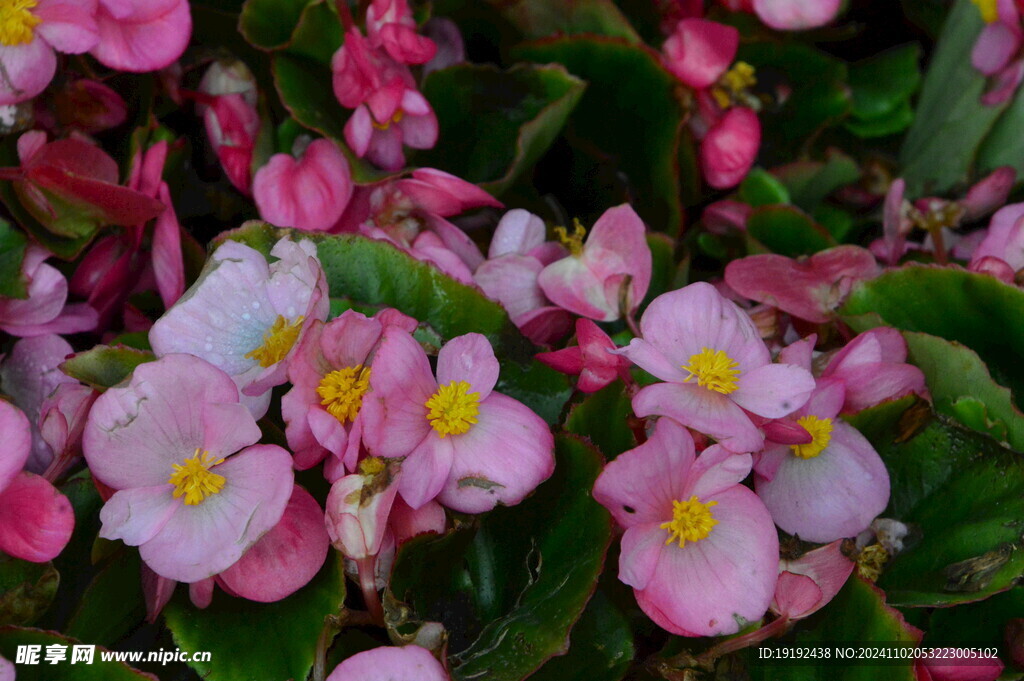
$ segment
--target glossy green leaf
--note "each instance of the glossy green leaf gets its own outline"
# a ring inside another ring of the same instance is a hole
[[[60,578],[52,563],[34,563],[0,554],[0,625],[27,625],[34,624],[50,605],[56,595]]]
[[[266,50],[271,50],[285,46],[290,42],[293,31],[305,7],[310,4],[311,0],[246,0],[239,19],[239,31],[255,47]]]
[[[915,43],[892,48],[870,58],[850,65],[849,70],[849,84],[852,96],[852,115],[855,119],[866,120],[878,119],[891,113],[907,103],[920,85],[921,77],[918,65],[921,57],[921,47]]]
[[[567,636],[593,594],[611,536],[610,517],[589,493],[602,464],[600,455],[573,436],[559,436],[556,441],[557,463],[553,477],[541,485],[533,496],[516,507],[495,509],[475,525],[454,531],[442,537],[425,537],[412,540],[400,549],[392,574],[388,609],[395,613],[402,611],[395,601],[403,601],[412,609],[411,620],[442,621],[449,634],[449,659],[455,681],[484,678],[490,681],[518,681],[534,671],[549,658],[566,652]]]
[[[1016,586],[1007,591],[980,602],[967,604],[952,608],[936,609],[930,617],[924,640],[924,645],[940,647],[998,647],[1004,650],[1006,626],[1009,620],[1024,617],[1024,586]]]
[[[586,92],[570,119],[568,137],[588,147],[584,152],[600,151],[602,164],[610,173],[621,174],[628,183],[628,194],[641,217],[654,230],[676,233],[682,221],[680,169],[681,130],[685,112],[679,97],[679,82],[661,64],[657,52],[619,39],[589,36],[552,38],[523,44],[512,52],[516,58],[542,63],[557,62],[587,82]],[[571,191],[576,194],[593,194],[593,178],[570,176]]]
[[[854,289],[840,312],[844,319],[858,331],[884,323],[902,330],[923,332],[968,346],[981,357],[996,381],[1011,388],[1018,400],[1024,393],[1024,363],[1019,361],[1019,349],[1024,347],[1024,291],[983,274],[972,273],[961,269],[935,266],[908,265],[861,284]]]
[[[594,34],[625,39],[634,43],[640,43],[639,37],[619,8],[610,0],[512,0],[486,0],[489,4],[499,10],[503,17],[519,30],[525,39],[536,39],[556,35]]]
[[[907,399],[870,409],[851,419],[876,448],[889,470],[891,488],[890,505],[883,515],[907,523],[913,530],[905,541],[905,549],[887,564],[877,584],[887,592],[889,604],[900,606],[948,606],[980,600],[1010,588],[1024,573],[1024,553],[1020,546],[1024,523],[1024,458],[982,435],[945,422],[916,407],[905,411]]]
[[[652,301],[655,297],[678,287],[679,267],[675,257],[675,241],[666,234],[648,232],[646,240],[652,255],[652,274],[647,293],[644,299],[644,306]]]
[[[976,162],[978,175],[985,174],[1002,166],[1010,166],[1015,168],[1019,177],[1024,171],[1024,140],[1019,133],[1024,123],[1024,99],[1019,88],[1008,105],[996,121],[978,149]]]
[[[101,391],[114,386],[129,377],[136,366],[146,362],[155,360],[153,353],[122,345],[116,346],[98,345],[88,350],[77,353],[62,363],[60,367],[65,374]]]
[[[64,630],[66,634],[88,643],[106,646],[114,646],[142,622],[146,615],[146,610],[141,581],[141,563],[137,549],[133,547],[121,547],[99,570],[79,598],[75,611]]]
[[[778,204],[788,204],[790,200],[790,195],[785,185],[772,174],[760,168],[754,168],[745,176],[738,189],[739,200],[753,207],[757,207]]]
[[[986,107],[979,100],[986,87],[986,78],[972,67],[971,52],[983,25],[977,6],[969,0],[957,0],[946,21],[928,69],[917,106],[914,122],[905,139],[900,153],[901,175],[907,182],[907,194],[911,199],[926,194],[941,193],[968,179],[979,147],[1007,104]]]
[[[827,197],[841,187],[854,183],[860,178],[861,172],[856,162],[848,155],[834,149],[827,152],[823,161],[809,161],[793,163],[773,171],[788,190],[792,203],[807,212],[813,214]]]
[[[504,72],[491,65],[459,64],[430,74],[423,86],[423,92],[432,105],[438,118],[441,143],[418,154],[415,159],[418,165],[437,168],[478,184],[495,195],[500,195],[542,156],[560,132],[583,94],[585,83],[558,65],[543,66],[519,64]]]
[[[748,219],[747,224],[748,233],[773,252],[791,257],[809,255],[836,245],[835,241],[829,233],[801,210],[793,206],[781,205],[772,205],[755,209]]]
[[[26,280],[22,273],[22,265],[27,245],[27,240],[24,234],[5,221],[0,219],[0,297],[25,299],[28,295]]]
[[[891,111],[876,118],[864,119],[850,119],[845,124],[846,128],[856,136],[864,139],[889,136],[902,132],[910,127],[914,119],[914,112],[909,102],[903,102]]]
[[[594,595],[570,635],[569,652],[565,655],[551,659],[534,674],[529,677],[533,681],[620,681],[630,668],[635,652],[632,633],[627,619],[602,592],[598,591]]]
[[[581,402],[574,404],[569,413],[565,426],[566,430],[588,439],[595,445],[608,460],[613,459],[623,452],[636,447],[636,440],[628,420],[633,416],[631,402],[620,381],[616,381],[598,392],[585,396]]]
[[[16,660],[18,646],[29,645],[40,646],[39,664],[25,664],[16,666],[17,681],[156,681],[156,677],[132,668],[122,662],[101,661],[101,653],[105,650],[97,647],[94,652],[92,664],[77,662],[72,664],[73,647],[83,643],[75,639],[53,631],[9,626],[0,628],[0,655],[11,661]],[[55,664],[44,663],[46,646],[56,645],[65,647],[66,660]]]
[[[189,602],[180,588],[164,611],[164,617],[177,645],[186,651],[211,651],[211,661],[189,663],[201,677],[210,681],[260,681],[264,679],[306,679],[313,664],[319,638],[327,615],[338,614],[345,597],[345,579],[342,571],[340,554],[332,551],[324,567],[309,584],[285,599],[272,603],[258,603],[228,596],[222,592],[215,593],[212,604],[206,610],[198,610]]]

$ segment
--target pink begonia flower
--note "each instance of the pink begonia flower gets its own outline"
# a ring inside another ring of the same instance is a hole
[[[248,410],[238,402],[238,390],[230,376],[196,356],[174,354],[136,367],[127,386],[111,388],[94,403],[83,436],[83,453],[95,478],[116,491],[101,510],[101,536],[139,547],[141,559],[158,575],[191,584],[225,571],[281,519],[293,490],[292,456],[275,445],[255,445],[262,433]]]
[[[427,37],[418,35],[416,23],[406,0],[373,0],[366,12],[366,24],[369,43],[374,49],[382,49],[393,59],[404,64],[422,64],[432,60],[437,50],[436,45]]]
[[[981,73],[990,78],[990,84],[980,101],[987,106],[999,106],[1012,97],[1024,77],[1024,59],[1021,55],[1021,48],[1024,43],[1024,30],[1021,26],[1020,10],[1014,0],[974,0],[986,24],[974,44],[971,55],[972,65]]]
[[[173,353],[187,353],[203,358],[232,376],[242,393],[244,401],[258,418],[264,414],[269,403],[269,389],[285,382],[288,363],[304,330],[316,320],[326,320],[329,302],[326,282],[313,243],[305,239],[298,244],[285,237],[272,248],[271,255],[279,259],[269,265],[261,253],[239,242],[227,241],[216,249],[199,279],[153,326],[149,334],[150,343],[158,357]]]
[[[619,579],[633,588],[640,608],[661,627],[672,633],[687,636],[716,636],[734,633],[763,616],[771,601],[777,574],[779,556],[777,535],[767,511],[754,493],[740,483],[750,472],[751,456],[734,454],[720,446],[710,446],[698,458],[690,432],[670,419],[661,418],[648,442],[624,453],[608,464],[595,483],[593,497],[608,509],[624,531],[619,562]]]
[[[54,333],[20,340],[16,343],[0,364],[0,388],[27,416],[31,425],[32,445],[30,457],[25,466],[27,470],[39,474],[45,471],[54,457],[54,451],[42,437],[39,426],[43,402],[63,383],[78,384],[75,380],[62,372],[59,368],[67,356],[73,354],[73,348],[62,338]]]
[[[702,171],[709,185],[717,189],[725,189],[737,185],[751,169],[756,158],[761,143],[761,127],[756,112],[746,107],[732,107],[712,125],[700,145],[700,162]]]
[[[352,195],[353,185],[348,162],[335,143],[327,139],[318,139],[311,142],[297,159],[290,154],[275,154],[256,173],[252,184],[253,196],[261,217],[274,225],[308,231],[328,231],[339,220]]]
[[[99,41],[91,51],[92,55],[105,66],[119,71],[140,72],[156,71],[170,65],[182,55],[191,38],[192,22],[188,0],[100,0],[96,17],[99,33]]]
[[[203,116],[207,137],[219,160],[229,181],[241,192],[249,196],[251,192],[253,156],[261,122],[257,106],[258,96],[255,77],[243,62],[237,60],[229,62],[213,62],[200,82],[197,111]]]
[[[363,430],[362,402],[369,385],[374,353],[386,326],[395,325],[411,334],[416,328],[416,321],[394,310],[383,310],[372,319],[352,310],[348,310],[329,322],[314,321],[300,342],[288,366],[288,377],[293,387],[282,397],[281,410],[285,423],[288,443],[295,456],[295,466],[300,470],[308,469],[332,454],[325,473],[332,482],[347,471],[355,471]]]
[[[812,443],[795,445],[768,443],[755,462],[755,489],[778,526],[787,533],[797,535],[803,540],[822,543],[855,536],[868,527],[888,504],[890,487],[888,472],[877,452],[860,432],[837,417],[843,406],[845,391],[841,380],[823,379],[808,401],[796,412],[797,422],[813,436]]]
[[[842,553],[840,540],[831,543],[808,552],[795,559],[781,559],[779,563],[779,576],[771,606],[772,611],[789,620],[796,620],[805,618],[822,608],[835,597],[852,573],[856,564]]]
[[[23,275],[28,283],[28,295],[27,299],[0,298],[0,330],[19,337],[28,337],[56,333],[66,334],[89,331],[97,327],[98,317],[95,310],[86,304],[67,304],[68,283],[59,270],[45,263],[50,254],[41,247],[30,244],[25,253],[22,268]]]
[[[916,681],[996,681],[1002,674],[1004,667],[1002,661],[994,657],[976,658],[977,649],[942,648],[929,650],[930,657],[915,659],[914,672]]]
[[[695,89],[702,89],[710,87],[726,72],[733,60],[739,45],[739,31],[734,27],[708,20],[696,18],[680,20],[674,31],[663,44],[663,62],[667,68],[686,84]]]
[[[600,390],[618,378],[628,383],[631,379],[629,372],[630,361],[622,355],[609,352],[618,348],[610,337],[593,322],[585,318],[578,318],[575,326],[578,345],[552,352],[540,353],[535,356],[538,361],[568,375],[578,375],[577,387],[581,392],[592,393]]]
[[[607,210],[595,223],[585,241],[583,228],[578,222],[571,236],[564,227],[557,230],[570,251],[570,255],[546,266],[538,276],[538,284],[546,296],[556,305],[576,314],[600,321],[616,321],[624,314],[632,314],[644,299],[651,279],[652,257],[644,224],[630,205],[624,204]]]
[[[1024,267],[1024,203],[1006,205],[993,215],[984,239],[974,250],[968,268],[976,271],[982,269],[982,261],[986,259],[996,259],[1004,263],[1010,270],[1011,274]],[[991,269],[994,265],[988,265],[986,269]]]
[[[33,562],[45,562],[53,559],[61,552],[70,539],[74,525],[74,516],[70,502],[44,478],[22,470],[29,457],[32,441],[29,420],[17,407],[0,399],[0,432],[4,436],[0,451],[0,550],[14,557]]]
[[[101,82],[95,80],[80,78],[51,89],[46,97],[36,98],[34,107],[37,124],[53,132],[76,131],[93,134],[105,131],[123,124],[127,120],[128,110],[124,99],[115,91]]]
[[[411,88],[415,88],[415,80],[408,68],[390,57],[382,51],[373,49],[357,28],[353,27],[346,32],[344,44],[333,54],[331,66],[333,75],[332,84],[335,95],[341,105],[349,109],[357,108],[385,84],[397,79],[401,81]]]
[[[416,89],[407,85],[402,79],[396,78],[367,97],[366,101],[359,106],[345,124],[344,133],[345,140],[358,157],[365,157],[384,170],[393,171],[401,169],[405,165],[404,146],[419,149],[430,149],[436,144],[439,132],[437,117],[426,98]]]
[[[380,647],[358,653],[344,660],[331,672],[326,681],[449,681],[449,677],[440,663],[424,648],[414,645],[407,645],[403,647]]]
[[[725,281],[735,291],[746,298],[776,307],[787,313],[813,323],[825,323],[832,320],[836,310],[843,302],[855,284],[878,276],[881,271],[871,252],[858,246],[845,245],[829,249],[798,260],[775,254],[752,255],[730,262],[725,268]]]
[[[722,297],[710,283],[698,282],[657,297],[646,309],[640,321],[641,338],[636,338],[620,352],[641,368],[665,382],[645,387],[635,395],[632,402],[635,413],[641,417],[656,415],[668,416],[716,440],[735,452],[755,452],[762,448],[763,436],[746,412],[767,418],[782,418],[805,404],[815,385],[814,378],[806,369],[792,365],[772,363],[770,354],[749,317],[733,303]]]
[[[540,218],[522,209],[513,209],[504,215],[497,226],[491,241],[487,260],[479,265],[473,275],[473,280],[488,297],[499,302],[507,310],[512,321],[535,344],[545,344],[553,342],[564,336],[571,329],[572,319],[569,312],[552,304],[544,295],[538,283],[538,276],[545,266],[566,256],[568,252],[558,243],[545,241],[545,224]]]
[[[823,26],[831,22],[837,15],[843,4],[842,0],[752,0],[752,6],[754,11],[764,24],[777,30],[803,30]]]
[[[843,413],[855,413],[886,401],[897,399],[912,393],[926,400],[931,400],[923,372],[917,367],[906,363],[907,351],[906,341],[898,330],[888,327],[880,327],[860,334],[832,357],[822,373],[822,379],[838,380],[844,385],[845,397],[842,409]]]
[[[0,30],[0,64],[3,68],[4,77],[0,83],[0,106],[13,104],[34,98],[46,88],[56,72],[57,60],[55,52],[79,54],[89,51],[96,45],[99,38],[95,17],[96,0],[34,0],[30,2],[8,3]]]
[[[41,437],[53,453],[53,458],[43,476],[52,480],[60,478],[81,455],[81,443],[83,430],[90,410],[99,392],[94,389],[75,382],[59,383],[55,391],[43,401],[40,410],[39,426]]]
[[[374,362],[370,382],[372,392],[363,398],[364,441],[371,454],[384,457],[404,457],[398,490],[412,508],[419,508],[435,497],[448,508],[467,513],[487,512],[499,503],[514,506],[552,474],[554,466],[552,434],[543,420],[522,403],[493,390],[500,368],[488,339],[475,332],[451,339],[438,352],[436,379],[424,350],[407,332],[393,326],[386,328]]]

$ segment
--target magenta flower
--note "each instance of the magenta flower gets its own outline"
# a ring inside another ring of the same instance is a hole
[[[335,95],[341,105],[349,109],[357,108],[385,84],[397,79],[403,82],[410,87],[415,87],[415,81],[408,67],[396,61],[383,52],[372,48],[367,40],[354,26],[346,32],[344,44],[333,54],[331,66],[333,75],[332,85]]]
[[[169,66],[181,56],[191,39],[192,24],[189,2],[185,0],[100,0],[96,17],[99,33],[99,41],[91,52],[96,59],[106,66],[120,71],[141,72],[155,71]]]
[[[364,441],[372,455],[387,457],[404,457],[398,490],[412,508],[419,508],[435,497],[444,506],[467,513],[477,513],[492,509],[497,504],[516,505],[554,471],[553,438],[545,422],[522,403],[493,391],[500,369],[488,340],[476,332],[451,339],[438,353],[436,379],[424,350],[407,332],[393,326],[386,328],[369,377],[372,393],[364,398]]]
[[[596,480],[593,495],[625,530],[619,562],[619,579],[633,588],[640,608],[663,629],[683,636],[713,636],[731,634],[762,617],[768,607],[775,587],[779,554],[777,535],[765,507],[749,489],[740,484],[750,471],[750,455],[737,455],[719,446],[709,447],[697,458],[690,433],[674,421],[659,418],[652,437],[644,444],[617,457]]]
[[[55,52],[79,54],[89,51],[96,45],[99,38],[95,17],[96,0],[19,0],[5,4],[3,21],[0,25],[0,63],[3,67],[4,76],[0,81],[0,106],[13,104],[34,98],[46,88],[56,72],[57,60]]]
[[[575,326],[578,345],[551,352],[540,353],[535,356],[537,360],[563,373],[570,375],[578,375],[577,389],[586,393],[596,392],[619,378],[628,383],[632,380],[629,374],[629,361],[620,354],[610,352],[617,349],[612,339],[593,322],[584,318],[578,318]]]
[[[1005,264],[1011,275],[1008,280],[1013,281],[1012,273],[1024,267],[1024,203],[1006,205],[993,215],[983,240],[974,250],[969,265],[971,270],[979,270],[985,260],[997,260]]]
[[[813,323],[825,323],[830,321],[855,284],[879,276],[880,270],[871,251],[850,245],[835,247],[798,260],[775,254],[752,255],[730,262],[725,269],[725,280],[729,287],[746,298],[776,307],[787,313]]]
[[[174,354],[136,368],[127,386],[111,388],[94,403],[83,437],[83,453],[95,478],[116,491],[101,510],[101,536],[139,547],[141,558],[154,572],[166,578],[190,583],[206,579],[226,570],[281,519],[293,489],[292,457],[283,449],[272,445],[255,445],[261,433],[249,411],[238,402],[238,390],[228,374],[197,357]]]
[[[244,63],[237,61],[227,64],[215,61],[206,72],[200,84],[200,91],[196,98],[200,105],[198,109],[203,115],[207,137],[232,185],[248,196],[251,192],[253,155],[261,124],[256,106],[258,98],[255,77]]]
[[[0,450],[0,550],[14,557],[33,562],[45,562],[53,559],[63,550],[71,536],[74,524],[74,516],[70,502],[44,478],[22,470],[29,456],[32,442],[29,420],[18,408],[0,399],[0,431],[5,436]]]
[[[781,418],[801,407],[814,389],[814,378],[805,368],[784,364],[773,364],[768,350],[749,317],[733,303],[722,297],[711,284],[699,282],[657,297],[645,311],[640,322],[641,335],[620,351],[641,368],[665,382],[642,388],[633,399],[634,412],[641,417],[656,415],[668,416],[719,441],[723,445],[736,452],[757,452],[763,444],[763,436],[746,412],[767,418]]]
[[[415,645],[407,645],[403,647],[380,647],[355,654],[341,662],[328,677],[326,681],[449,681],[449,677],[440,663],[425,649]]]
[[[995,657],[976,657],[977,649],[951,648],[933,649],[930,657],[916,660],[914,665],[915,681],[996,681],[1002,674],[1004,667],[1002,661]]]
[[[880,327],[861,334],[832,356],[822,374],[822,379],[838,380],[844,385],[845,397],[842,409],[843,413],[854,413],[881,403],[913,393],[927,400],[931,400],[923,373],[918,367],[906,363],[907,355],[906,341],[898,330],[888,327]]]
[[[761,138],[761,126],[756,113],[750,108],[739,106],[727,110],[721,117],[716,118],[701,142],[699,155],[702,173],[711,187],[718,189],[726,189],[739,184],[753,166],[760,146]]]
[[[344,127],[345,140],[359,158],[367,157],[371,162],[387,171],[397,171],[405,165],[404,146],[419,149],[430,149],[436,144],[439,131],[437,117],[424,95],[398,77],[369,95],[364,103],[357,108]]]
[[[314,321],[326,319],[329,304],[326,284],[313,243],[307,240],[297,243],[285,238],[276,243],[270,253],[279,259],[269,265],[261,253],[238,242],[228,241],[217,248],[199,280],[151,328],[149,338],[157,357],[173,353],[187,353],[203,358],[231,375],[243,393],[243,399],[258,417],[265,413],[270,396],[268,389],[285,382],[288,362],[303,331]]]
[[[332,453],[326,472],[328,479],[333,481],[348,471],[355,471],[360,448],[364,421],[361,408],[365,394],[369,387],[373,356],[385,328],[392,324],[410,333],[416,329],[416,321],[394,310],[384,310],[371,319],[355,311],[348,310],[329,322],[314,321],[299,344],[288,368],[289,380],[293,386],[282,398],[281,406],[289,447],[294,451],[296,468],[303,470],[314,466]]]
[[[85,303],[66,305],[69,284],[59,270],[45,263],[50,254],[40,246],[30,245],[26,251],[22,267],[23,275],[28,283],[27,299],[0,298],[0,329],[14,336],[27,337],[56,333],[75,333],[94,329],[98,320],[96,311]]]
[[[366,18],[367,31],[370,44],[374,49],[383,49],[392,59],[404,64],[423,64],[431,60],[438,49],[433,41],[426,37],[418,35],[416,23],[406,0],[373,0],[367,9]]]
[[[813,436],[809,444],[787,445],[768,443],[755,463],[755,488],[777,525],[787,533],[797,535],[803,540],[822,543],[855,536],[868,527],[888,504],[890,484],[886,467],[869,442],[853,427],[837,418],[843,404],[845,393],[842,382],[834,379],[823,379],[807,403],[796,412],[797,422]]]
[[[309,231],[327,231],[339,220],[352,195],[353,185],[347,160],[334,143],[327,139],[318,139],[311,142],[297,159],[288,154],[275,154],[257,171],[253,180],[253,196],[262,218],[275,225]]]
[[[997,106],[1012,97],[1024,77],[1024,61],[1020,53],[1024,38],[1020,14],[1014,0],[974,0],[986,24],[973,46],[971,57],[974,68],[991,79],[991,85],[981,99],[982,103],[989,106]]]
[[[686,84],[695,89],[702,89],[710,87],[726,72],[734,58],[739,45],[739,31],[734,27],[712,21],[696,18],[680,20],[674,31],[663,44],[663,62],[667,68]]]
[[[570,251],[570,255],[545,267],[538,276],[538,282],[546,297],[555,304],[573,313],[600,321],[613,321],[621,318],[623,314],[632,314],[643,300],[651,280],[652,258],[643,222],[629,205],[625,204],[607,210],[597,221],[584,241],[584,228],[578,222],[571,236],[563,226],[558,232]]]
[[[54,391],[42,403],[40,408],[39,427],[41,437],[52,453],[52,459],[43,475],[48,479],[59,479],[81,455],[81,443],[83,430],[91,407],[99,393],[94,389],[73,381],[59,383]]]
[[[771,606],[772,611],[789,620],[803,619],[817,611],[831,601],[843,586],[855,567],[855,563],[842,553],[840,540],[810,551],[795,559],[782,559],[779,563],[779,576]]]

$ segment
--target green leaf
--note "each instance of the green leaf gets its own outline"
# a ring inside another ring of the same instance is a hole
[[[57,592],[60,578],[52,563],[34,563],[0,554],[0,625],[29,625],[35,623],[51,604]]]
[[[658,54],[646,47],[630,44],[620,39],[587,36],[554,38],[526,43],[512,51],[516,58],[543,63],[556,62],[563,64],[572,73],[587,81],[587,89],[570,119],[570,138],[586,148],[581,153],[600,152],[602,165],[625,178],[629,184],[627,193],[643,219],[654,230],[675,233],[681,224],[682,214],[679,158],[682,141],[681,134],[685,111],[680,99],[678,80],[661,65]],[[570,176],[572,193],[589,196],[594,193],[592,178]]]
[[[611,0],[512,0],[487,0],[488,4],[496,8],[502,16],[520,31],[525,39],[536,39],[556,35],[593,34],[621,38],[632,43],[640,43],[640,38],[620,10]]]
[[[122,662],[102,661],[101,654],[105,649],[96,647],[92,664],[70,662],[73,652],[73,646],[82,644],[78,640],[53,631],[9,626],[0,628],[0,655],[12,662],[16,660],[18,646],[31,645],[41,646],[40,664],[26,664],[17,666],[17,681],[156,681],[156,677],[131,668]],[[66,660],[55,664],[44,663],[46,646],[57,645],[65,647]]]
[[[851,112],[854,118],[865,120],[877,119],[887,115],[907,104],[920,85],[921,77],[918,65],[921,55],[921,47],[913,43],[892,48],[870,58],[850,65],[849,70],[849,85],[851,89],[853,107]]]
[[[453,280],[432,265],[418,261],[386,242],[371,240],[359,235],[333,235],[302,233],[271,227],[265,223],[251,222],[222,236],[243,242],[267,255],[273,244],[286,235],[294,234],[294,238],[309,238],[316,242],[332,298],[348,298],[360,304],[393,307],[430,326],[446,340],[465,333],[479,332],[490,340],[503,367],[496,389],[527,404],[550,424],[556,422],[571,391],[566,377],[532,359],[536,349],[518,330],[500,305],[484,297],[480,291]]]
[[[801,210],[793,206],[783,205],[772,205],[755,209],[747,220],[747,232],[773,252],[791,257],[809,255],[836,245],[835,241],[829,233]]]
[[[889,470],[891,490],[889,506],[884,515],[908,524],[913,529],[905,541],[905,548],[886,567],[877,584],[884,589],[891,604],[899,606],[948,606],[980,600],[1011,587],[1024,573],[1024,553],[1019,546],[1024,525],[1024,458],[986,437],[932,417],[917,407],[905,412],[906,400],[872,408],[850,419],[872,443]]]
[[[855,288],[840,311],[845,321],[859,331],[884,323],[902,330],[926,333],[963,344],[977,352],[997,381],[1009,387],[1018,400],[1024,393],[1024,364],[1019,361],[1019,349],[1024,347],[1024,291],[983,274],[972,273],[961,269],[935,266],[908,265],[888,272]]]
[[[790,195],[785,185],[772,174],[760,168],[754,168],[747,175],[741,183],[738,189],[740,201],[744,202],[753,207],[790,203]]]
[[[593,594],[611,536],[610,516],[589,494],[602,465],[600,455],[572,435],[556,439],[557,464],[553,477],[541,485],[533,496],[515,508],[499,508],[482,517],[477,526],[455,530],[444,536],[417,538],[402,546],[394,564],[388,598],[389,610],[402,612],[395,599],[409,604],[417,620],[443,622],[449,634],[449,660],[455,681],[487,677],[488,681],[519,681],[550,658],[566,651],[567,636]]]
[[[903,167],[902,177],[907,181],[907,195],[912,198],[927,194],[942,193],[968,179],[980,144],[1007,105],[985,106],[979,101],[986,85],[986,78],[972,67],[971,52],[983,25],[978,9],[970,0],[959,0],[948,15],[924,81],[913,124],[904,141],[900,154],[900,161]]]
[[[974,351],[958,343],[922,333],[903,332],[907,341],[909,362],[922,369],[936,410],[955,419],[965,426],[986,434],[1018,451],[1024,452],[1024,415],[1013,403],[1009,390],[994,381],[984,363]]]
[[[24,234],[13,228],[11,224],[4,220],[0,219],[0,297],[23,299],[28,298],[27,282],[22,273],[22,265],[27,245],[27,240]]]
[[[675,242],[668,235],[650,232],[645,237],[652,254],[652,274],[651,281],[644,299],[644,305],[648,304],[657,296],[679,287],[676,281],[679,275],[679,267],[675,258]]]
[[[81,595],[75,611],[65,629],[66,634],[86,642],[106,646],[114,646],[143,621],[146,613],[141,581],[141,563],[137,548],[121,547],[97,573]]]
[[[569,74],[560,64],[547,66],[519,64],[504,72],[491,65],[459,64],[430,74],[423,86],[423,92],[437,113],[442,143],[416,155],[418,165],[437,168],[478,184],[495,195],[500,195],[542,156],[558,135],[583,94],[586,83]]]
[[[937,609],[932,613],[923,643],[927,646],[946,647],[1004,647],[1006,625],[1009,620],[1024,616],[1024,586],[1018,586],[980,602],[967,604],[952,608]]]
[[[306,6],[310,4],[311,0],[247,0],[243,6],[238,25],[239,30],[249,43],[260,49],[271,50],[287,46],[290,41],[295,27]]]
[[[565,426],[567,431],[589,439],[608,460],[613,459],[623,452],[636,447],[636,440],[627,420],[633,416],[630,398],[626,394],[621,382],[616,381],[601,390],[587,396],[571,408]]]
[[[827,152],[824,161],[796,162],[775,170],[776,175],[789,191],[792,203],[812,215],[827,197],[838,189],[855,182],[860,178],[861,172],[856,162],[849,156],[834,149]]]
[[[1024,143],[1019,132],[1024,124],[1024,97],[1019,87],[1016,93],[981,144],[977,154],[977,174],[986,174],[1002,166],[1010,166],[1015,168],[1019,177],[1024,171]]]
[[[306,679],[313,664],[318,642],[326,616],[338,614],[345,597],[345,583],[340,554],[332,551],[326,564],[308,585],[283,600],[265,604],[217,593],[208,609],[200,610],[188,603],[181,589],[164,610],[165,619],[177,645],[186,651],[211,651],[211,662],[189,663],[201,676],[212,681],[256,681],[264,679]]]
[[[620,681],[630,668],[635,652],[632,635],[628,620],[601,591],[597,591],[585,609],[579,621],[571,631],[569,651],[566,655],[553,658],[528,678],[532,681]]]
[[[793,645],[813,647],[820,645],[831,647],[866,646],[874,642],[891,645],[901,643],[910,648],[916,645],[919,634],[913,631],[898,611],[887,605],[884,592],[854,575],[830,603],[813,619],[799,623]],[[778,681],[875,681],[883,677],[887,681],[915,681],[912,660],[902,664],[884,661],[879,665],[845,663],[834,659],[827,661],[801,661],[799,665],[758,663],[753,654],[746,657],[751,665],[751,680],[758,681],[770,679]]]
[[[114,346],[98,345],[88,350],[77,353],[60,365],[61,370],[66,374],[102,392],[128,378],[137,365],[157,359],[152,352],[143,351],[124,345]]]
[[[846,129],[858,137],[865,139],[881,137],[897,134],[909,128],[914,119],[914,112],[909,102],[903,102],[890,112],[876,118],[864,119],[850,119],[845,124]]]

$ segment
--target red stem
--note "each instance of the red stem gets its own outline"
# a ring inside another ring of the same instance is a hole
[[[379,593],[376,586],[375,572],[376,564],[376,555],[356,560],[361,590],[369,613],[374,622],[380,626],[384,626],[384,615]]]

